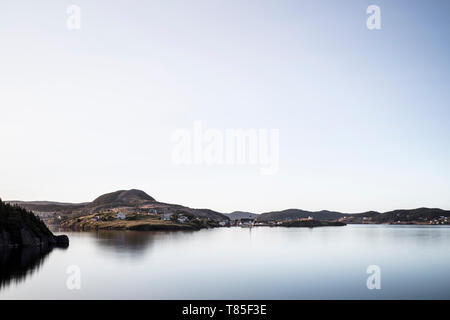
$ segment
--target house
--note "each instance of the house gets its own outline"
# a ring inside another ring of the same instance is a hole
[[[90,220],[95,221],[99,221],[99,216],[95,216]]]
[[[227,222],[225,221],[220,221],[219,224],[221,227],[225,227],[227,224]]]
[[[178,218],[178,220],[179,222],[184,223],[187,221],[188,221],[188,217],[184,216],[185,215],[180,215]]]
[[[151,209],[148,211],[148,215],[154,215],[152,214],[156,215],[158,213],[156,209]]]
[[[117,219],[125,220],[126,219],[126,215],[124,213],[120,212],[118,212],[116,216]]]
[[[171,213],[164,213],[162,216],[162,220],[166,221],[170,221],[173,214]]]

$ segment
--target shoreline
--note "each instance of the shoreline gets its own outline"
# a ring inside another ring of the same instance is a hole
[[[386,226],[418,226],[441,227],[450,227],[450,225],[441,225],[419,224],[409,223],[411,224],[375,223],[348,223],[341,225],[327,224],[311,226],[304,225],[304,226],[297,225],[293,226],[280,225],[264,224],[255,225],[250,228],[249,227],[233,226],[220,226],[198,227],[190,225],[182,225],[178,224],[168,225],[143,225],[131,227],[122,226],[118,227],[101,226],[95,227],[66,227],[58,225],[49,225],[48,227],[56,232],[81,232],[104,231],[137,231],[141,232],[152,231],[199,231],[205,229],[228,228],[235,228],[250,229],[260,227],[279,228],[311,228],[309,229],[324,227],[333,227],[357,225]]]

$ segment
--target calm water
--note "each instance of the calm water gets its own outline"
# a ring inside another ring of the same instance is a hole
[[[450,228],[425,226],[374,226],[352,225],[344,227],[331,227],[310,229],[298,228],[277,228],[259,227],[251,229],[235,228],[225,228],[192,232],[150,232],[112,231],[67,233],[71,241],[69,249],[56,249],[37,258],[30,252],[17,252],[3,256],[1,274],[0,299],[381,299],[450,299]],[[368,290],[366,286],[367,275],[366,270],[369,265],[378,265],[381,269],[381,290]],[[79,266],[81,273],[81,290],[69,290],[66,285],[69,275],[65,272],[70,265]]]

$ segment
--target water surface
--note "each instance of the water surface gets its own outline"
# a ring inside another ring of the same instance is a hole
[[[36,263],[30,263],[14,274],[7,274],[19,260],[7,263],[8,268],[3,268],[1,278],[7,279],[0,287],[0,299],[450,299],[450,227],[427,226],[350,225],[345,227],[303,228],[283,228],[257,227],[252,229],[236,228],[225,228],[186,232],[147,232],[125,231],[69,232],[70,246],[66,250],[54,249]],[[366,270],[369,265],[378,265],[381,270],[381,290],[369,290],[366,285],[367,275]],[[81,273],[81,290],[69,290],[66,284],[68,278],[67,269],[73,265],[78,266]]]

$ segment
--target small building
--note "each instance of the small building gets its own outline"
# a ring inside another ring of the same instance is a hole
[[[220,221],[219,224],[221,227],[225,227],[227,224],[227,222],[225,221]]]
[[[117,219],[125,220],[126,218],[126,217],[125,213],[121,212],[118,212],[116,216]]]
[[[255,221],[255,219],[251,218],[243,218],[239,219],[239,225],[242,226],[253,226]]]
[[[178,220],[179,222],[184,223],[187,221],[188,221],[188,217],[184,216],[185,215],[180,215],[178,218]]]
[[[164,213],[162,216],[162,220],[166,221],[170,221],[173,214],[171,213]]]

